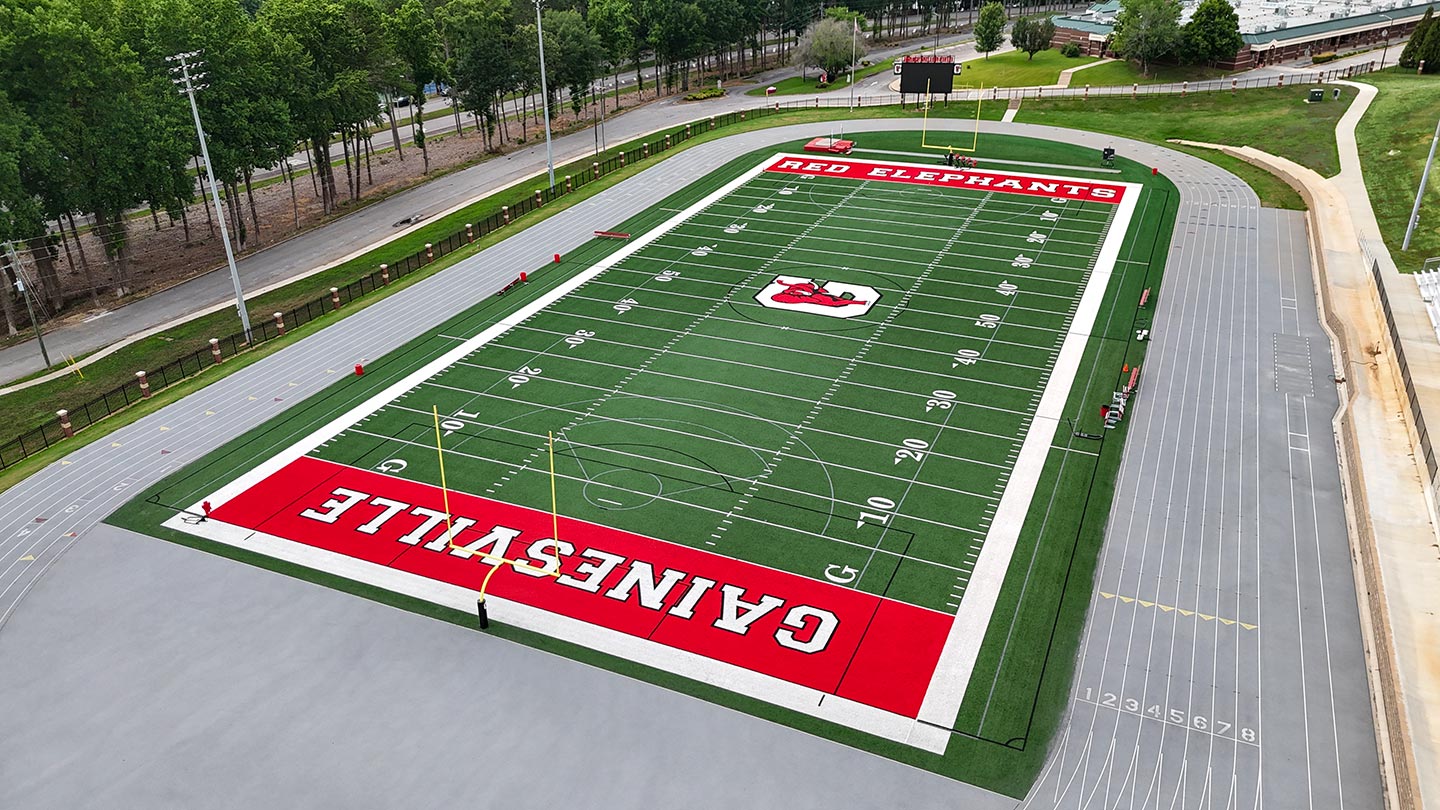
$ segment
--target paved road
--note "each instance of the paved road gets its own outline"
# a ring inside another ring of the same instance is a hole
[[[432,181],[369,206],[289,240],[237,260],[237,266],[246,294],[361,252],[397,234],[396,222],[409,217],[431,217],[489,194],[500,188],[545,171],[546,151],[544,141]],[[200,310],[234,301],[234,291],[228,271],[223,267],[116,310],[101,319],[58,326],[45,334],[46,346],[52,357],[84,355],[133,335],[188,316]],[[607,142],[617,143],[710,114],[754,107],[763,102],[739,88],[726,97],[699,103],[683,103],[673,96],[609,118],[604,128]],[[44,364],[33,340],[0,349],[0,383],[16,380],[42,370]],[[595,136],[587,129],[554,139],[553,148],[556,165],[594,154]],[[856,92],[887,95],[888,74],[858,83]],[[427,122],[427,133],[436,134],[453,125],[453,118]],[[761,84],[794,69],[781,69],[758,77]],[[913,45],[876,51],[876,59],[909,48]],[[942,37],[942,45],[954,45],[969,37]],[[408,128],[401,128],[401,137],[408,139]]]
[[[205,806],[553,806],[559,802],[599,807],[651,804],[708,807],[1015,807],[1016,802],[699,701],[323,588],[98,524],[129,494],[317,391],[360,357],[377,357],[464,308],[471,300],[454,289],[491,289],[520,266],[539,266],[555,245],[566,251],[699,176],[725,156],[808,133],[804,126],[751,132],[697,147],[692,160],[666,162],[113,434],[0,495],[0,806],[20,808],[139,807]],[[1242,182],[1195,158],[1120,140],[1121,151],[1161,167],[1182,189],[1180,217],[1098,579],[1100,594],[1091,606],[1069,718],[1027,807],[1375,807],[1379,786],[1328,416],[1336,406],[1310,290],[1303,228],[1296,214],[1263,210]],[[1094,146],[1102,136],[995,123],[986,130],[1047,135]],[[854,121],[853,128],[893,129],[904,121]]]

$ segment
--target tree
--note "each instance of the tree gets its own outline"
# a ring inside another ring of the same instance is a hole
[[[547,67],[557,95],[559,86],[568,88],[573,113],[578,116],[585,104],[585,98],[599,72],[599,64],[603,54],[599,40],[577,11],[545,11],[542,25],[546,40]]]
[[[440,36],[434,20],[421,0],[405,0],[385,22],[385,33],[391,48],[396,56],[415,109],[412,119],[415,144],[421,148],[425,174],[429,169],[428,151],[424,130],[424,107],[426,85],[448,79]]]
[[[451,0],[441,11],[444,32],[452,53],[450,68],[454,95],[463,108],[475,114],[481,121],[487,146],[493,142],[501,112],[499,108],[503,95],[515,87],[516,63],[514,45],[518,32],[510,0]]]
[[[1440,73],[1440,24],[1431,23],[1425,31],[1423,41],[1418,48],[1417,55],[1419,62],[1424,64],[1424,74],[1431,74]]]
[[[338,193],[328,148],[337,132],[345,149],[345,165],[352,198],[359,199],[359,184],[350,177],[349,147],[353,135],[358,150],[361,132],[379,116],[379,90],[393,81],[386,74],[393,63],[383,31],[383,19],[377,6],[368,0],[264,0],[257,20],[281,41],[293,41],[290,69],[292,95],[287,99],[298,134],[309,141],[315,166],[320,174],[323,210],[329,214],[338,204]]]
[[[817,67],[831,77],[831,81],[852,64],[852,57],[857,58],[867,53],[863,41],[854,37],[853,22],[845,22],[832,18],[824,18],[803,34],[795,52],[795,60],[801,65]]]
[[[1179,23],[1181,8],[1178,0],[1121,0],[1121,9],[1115,20],[1114,32],[1111,47],[1118,54],[1126,58],[1139,61],[1143,74],[1148,74],[1149,63],[1174,52],[1181,42],[1181,29]]]
[[[1425,51],[1427,44],[1427,37],[1433,24],[1433,8],[1427,8],[1425,14],[1412,32],[1410,38],[1401,53],[1399,60],[1399,66],[1406,68],[1413,69],[1419,66],[1419,62],[1427,57],[1422,55]],[[1427,59],[1427,68],[1431,66]]]
[[[1004,8],[1002,3],[994,1],[983,4],[981,8],[979,18],[974,27],[973,31],[976,49],[984,54],[988,60],[988,54],[998,49],[1003,42],[1003,31],[1006,17]]]
[[[173,175],[184,176],[191,149],[174,135],[184,127],[183,108],[163,72],[146,72],[134,50],[112,29],[97,28],[88,17],[112,22],[121,19],[105,0],[96,0],[84,10],[52,0],[0,6],[6,41],[0,52],[0,85],[11,90],[11,99],[58,156],[44,186],[56,196],[46,212],[53,216],[77,210],[89,213],[114,271],[116,295],[128,293],[130,249],[125,213],[148,202],[156,207],[169,207],[175,190],[184,186]],[[42,279],[54,271],[51,251],[34,254]],[[58,288],[42,283],[54,306],[60,304]]]
[[[635,46],[635,20],[632,0],[592,0],[589,7],[588,22],[603,45],[606,60],[610,67],[615,81],[616,110],[619,109],[620,84],[618,76],[621,65],[625,59],[631,55]]]
[[[1027,53],[1031,61],[1036,53],[1050,48],[1055,34],[1055,24],[1048,16],[1037,18],[1020,16],[1012,26],[1011,42],[1018,49]],[[1226,0],[1216,0],[1221,3]]]
[[[1183,49],[1186,61],[1194,63],[1214,64],[1224,59],[1233,58],[1244,44],[1239,28],[1238,16],[1228,0],[1201,0],[1190,21],[1183,28]]]

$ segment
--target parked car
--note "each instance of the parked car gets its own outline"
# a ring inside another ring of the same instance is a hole
[[[406,107],[410,105],[411,100],[409,96],[399,96],[394,99],[394,107]]]

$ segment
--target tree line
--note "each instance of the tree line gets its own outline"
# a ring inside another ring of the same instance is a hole
[[[361,179],[373,150],[372,137],[388,120],[395,148],[404,153],[394,122],[394,100],[405,95],[418,107],[412,140],[429,168],[423,118],[426,86],[446,86],[453,97],[457,130],[462,112],[473,117],[488,148],[527,135],[527,120],[539,122],[532,98],[541,87],[535,5],[529,0],[0,0],[0,245],[10,242],[32,258],[36,299],[52,312],[64,304],[57,263],[63,254],[73,268],[105,261],[117,296],[131,289],[129,219],[136,210],[172,217],[190,233],[188,206],[196,199],[200,152],[187,101],[174,84],[175,54],[192,53],[199,111],[216,180],[224,188],[227,220],[240,247],[259,226],[253,192],[256,174],[277,167],[295,197],[296,177],[288,158],[299,151],[309,155],[312,187],[328,213],[361,196]],[[634,71],[637,94],[659,93],[662,87],[647,87],[641,65],[656,64],[664,87],[687,89],[697,71],[733,76],[784,59],[793,39],[821,16],[821,0],[545,0],[542,21],[552,115],[559,114],[563,94],[574,114],[603,101],[593,88],[599,78],[614,76],[617,107],[621,72]],[[913,12],[911,2],[857,0],[881,25]],[[92,228],[105,254],[87,257],[77,233]],[[960,2],[921,1],[936,16],[961,8]],[[0,270],[13,291],[16,269],[0,253]]]

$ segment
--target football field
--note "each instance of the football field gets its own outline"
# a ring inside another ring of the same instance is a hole
[[[774,154],[499,320],[441,337],[450,347],[392,384],[194,502],[165,523],[171,529],[439,605],[472,611],[483,586],[489,618],[932,754],[947,753],[1020,539],[1047,511],[1036,495],[1061,487],[1046,466],[1067,453],[1094,459],[1097,446],[1072,441],[1073,400],[1101,311],[1118,291],[1112,282],[1144,190],[1136,183],[995,169],[962,171],[890,160]],[[1109,389],[1086,407],[1088,429],[1102,430],[1091,409],[1110,403]]]

